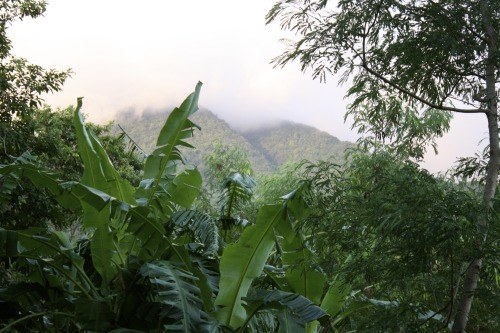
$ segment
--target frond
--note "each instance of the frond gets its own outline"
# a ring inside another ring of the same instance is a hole
[[[218,202],[219,210],[224,229],[226,230],[239,218],[235,218],[234,214],[245,205],[249,203],[253,195],[256,184],[254,180],[250,176],[237,173],[232,173],[226,177],[221,186],[221,195]]]
[[[174,332],[194,332],[198,331],[199,326],[206,323],[206,315],[202,310],[202,302],[200,298],[200,291],[196,286],[194,282],[198,279],[187,271],[181,268],[178,264],[163,260],[157,260],[157,261],[146,263],[140,268],[140,273],[148,282],[151,288],[149,295],[149,301],[161,303],[162,308],[160,315],[165,329]]]
[[[215,256],[219,247],[219,231],[213,219],[208,214],[194,210],[188,210],[186,211],[179,211],[173,214],[167,223],[181,229],[181,231],[190,231],[194,236],[195,240],[202,244],[203,248],[203,255]]]

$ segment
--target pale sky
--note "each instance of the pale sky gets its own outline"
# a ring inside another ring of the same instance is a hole
[[[343,119],[347,102],[343,97],[348,86],[338,87],[336,78],[328,78],[327,84],[312,80],[310,73],[301,73],[298,64],[287,65],[284,69],[274,68],[269,62],[284,49],[279,39],[294,36],[279,29],[278,21],[265,27],[265,15],[275,0],[236,1],[232,0],[146,0],[140,1],[120,0],[50,0],[44,17],[15,23],[8,32],[14,46],[13,53],[45,68],[72,69],[75,74],[66,82],[63,92],[46,96],[46,102],[55,107],[63,107],[75,103],[77,97],[84,96],[84,111],[92,121],[100,122],[111,119],[118,112],[132,108],[141,111],[145,109],[162,109],[179,104],[194,88],[198,81],[204,82],[199,105],[207,108],[235,127],[250,126],[278,119],[285,119],[313,126],[344,140],[355,141],[358,136]],[[449,168],[457,156],[471,155],[478,150],[477,145],[486,133],[486,122],[481,115],[458,115],[452,124],[452,131],[440,141],[439,155],[429,154],[426,166],[433,172]]]

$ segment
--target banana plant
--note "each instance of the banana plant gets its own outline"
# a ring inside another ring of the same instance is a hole
[[[238,241],[229,245],[225,248],[221,258],[221,274],[220,291],[215,302],[219,309],[215,314],[219,321],[226,325],[236,328],[244,327],[255,312],[248,309],[251,303],[255,304],[258,300],[254,296],[250,303],[246,300],[253,281],[263,273],[267,261],[276,243],[275,232],[279,232],[286,238],[295,238],[295,232],[290,222],[291,214],[300,219],[306,214],[307,206],[304,200],[302,188],[284,197],[281,203],[263,206],[258,213],[255,225],[245,228]],[[326,313],[305,297],[299,298],[299,294],[283,292],[273,295],[273,302],[279,303],[278,299],[282,300],[291,295],[297,296],[294,302],[283,302],[282,304],[292,304],[298,307],[290,309],[299,314],[303,308],[315,309],[315,315],[306,319],[302,324],[325,317]],[[261,293],[262,298],[261,302],[267,303]],[[295,278],[299,281],[304,279],[300,277]]]
[[[173,329],[186,332],[192,331],[208,320],[201,307],[201,287],[205,287],[191,270],[200,274],[202,264],[193,263],[187,250],[175,242],[174,234],[168,234],[162,219],[169,218],[175,211],[190,208],[201,184],[201,177],[196,168],[181,166],[182,158],[180,147],[189,146],[185,141],[197,126],[187,118],[197,110],[197,103],[201,86],[201,82],[180,107],[173,110],[159,135],[158,146],[145,163],[144,179],[136,190],[121,178],[114,168],[95,134],[87,130],[81,116],[82,99],[78,99],[74,117],[74,125],[77,135],[79,151],[84,165],[84,172],[79,182],[63,182],[60,176],[28,163],[0,166],[1,180],[27,177],[38,187],[47,189],[62,206],[82,210],[84,228],[90,236],[88,241],[76,244],[62,238],[62,233],[48,233],[38,230],[15,231],[0,230],[1,257],[16,258],[16,265],[25,267],[30,273],[23,277],[32,288],[21,294],[14,283],[0,293],[3,302],[19,308],[17,320],[11,320],[2,330],[13,330],[17,325],[29,323],[35,326],[50,324],[42,330],[60,331],[59,317],[72,318],[72,323],[91,331],[105,331],[119,327],[155,329]],[[56,297],[53,302],[24,302],[28,298],[32,300],[47,300],[49,295],[42,294],[37,297],[25,297],[33,289],[44,290],[57,290],[57,296],[70,292],[70,297]],[[136,318],[143,311],[149,311],[146,321]],[[202,223],[190,225],[191,230],[201,229]],[[215,242],[206,237],[201,241]],[[103,320],[102,314],[107,314],[107,320]],[[33,309],[42,310],[35,313]]]
[[[26,177],[38,187],[45,188],[64,208],[81,210],[86,238],[71,242],[64,233],[35,229],[19,231],[0,230],[0,257],[12,263],[24,273],[18,281],[10,281],[7,287],[0,290],[0,332],[14,332],[29,329],[50,332],[69,332],[77,329],[95,332],[243,332],[251,330],[255,317],[269,314],[277,318],[279,332],[303,331],[308,323],[326,317],[326,312],[295,290],[261,290],[251,287],[254,280],[260,276],[276,242],[275,233],[279,233],[293,244],[294,231],[289,222],[291,215],[299,218],[306,208],[300,191],[285,197],[281,203],[262,207],[254,224],[244,228],[238,240],[221,250],[220,232],[213,218],[204,213],[190,209],[203,180],[196,168],[185,164],[180,150],[191,147],[187,140],[198,127],[188,118],[196,111],[201,86],[200,82],[193,93],[170,114],[159,135],[156,148],[146,159],[143,179],[136,189],[119,176],[95,134],[87,130],[81,116],[82,99],[78,100],[74,121],[84,172],[79,182],[64,182],[60,176],[27,162],[0,166],[2,180]],[[229,217],[238,196],[247,196],[254,183],[234,176],[228,184],[225,210]]]

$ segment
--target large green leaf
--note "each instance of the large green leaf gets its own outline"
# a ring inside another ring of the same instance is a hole
[[[46,189],[63,207],[71,209],[76,209],[81,207],[80,200],[73,195],[70,191],[64,191],[61,187],[61,182],[58,175],[43,168],[30,164],[12,164],[10,165],[0,165],[0,174],[5,176],[8,179],[13,177],[15,178],[26,177],[37,187]]]
[[[170,248],[170,253],[172,254],[169,258],[170,263],[171,262],[179,263],[185,271],[187,271],[195,277],[194,284],[200,291],[200,299],[203,303],[203,309],[207,312],[211,312],[213,309],[213,300],[215,296],[215,293],[218,289],[218,272],[214,270],[213,263],[207,260],[204,260],[189,252],[186,247],[174,244]]]
[[[84,170],[81,180],[82,183],[104,192],[117,198],[122,202],[135,203],[132,186],[121,178],[113,166],[106,153],[96,137],[92,132],[86,130],[81,113],[82,103],[82,99],[79,97],[74,114],[74,126],[76,131],[79,151],[81,157],[84,165]],[[83,219],[85,227],[96,227],[91,241],[92,259],[95,268],[103,279],[103,285],[107,285],[111,280],[117,271],[117,266],[113,262],[114,249],[113,246],[113,235],[108,226],[111,219],[111,214],[110,209],[97,210],[86,202],[82,204],[84,214]]]
[[[55,274],[59,276],[63,276],[69,283],[70,289],[74,288],[89,298],[94,297],[99,297],[96,289],[84,269],[84,259],[75,253],[74,246],[63,232],[54,231],[48,235],[43,230],[35,229],[26,229],[28,230],[16,231],[18,242],[17,248],[18,250],[17,257],[27,259],[26,264],[34,267],[33,274],[29,274],[26,279],[32,282],[43,284],[49,283],[51,278]]]
[[[219,289],[219,284],[220,280],[219,269],[217,260],[197,257],[192,255],[191,258],[193,265],[191,266],[192,272],[199,280],[197,283],[197,285],[200,289],[201,298],[203,302],[204,308],[207,313],[214,311],[214,301]]]
[[[326,279],[325,275],[314,267],[314,255],[303,240],[301,236],[297,235],[291,243],[285,238],[281,244],[282,250],[282,264],[288,266],[285,272],[285,276],[289,286],[294,292],[308,298],[316,304],[320,304]]]
[[[79,152],[84,165],[84,172],[81,179],[81,183],[105,192],[121,201],[131,204],[135,204],[135,200],[133,195],[134,191],[133,187],[127,181],[122,178],[112,164],[107,154],[94,133],[86,129],[81,113],[82,103],[82,98],[78,98],[77,105],[74,114],[74,125],[76,132]]]
[[[118,253],[119,249],[115,245],[115,241],[114,236],[108,225],[104,225],[98,227],[94,232],[91,241],[91,246],[92,260],[94,267],[103,279],[103,285],[107,286],[108,284],[114,277],[118,271],[120,264],[124,265],[124,262],[115,262],[115,256],[121,257]]]
[[[318,305],[320,304],[326,279],[325,275],[315,266],[315,255],[309,248],[302,234],[295,231],[294,224],[308,216],[309,212],[309,208],[305,200],[309,190],[308,184],[304,182],[295,190],[283,197],[286,210],[287,218],[280,221],[277,227],[278,232],[285,238],[281,241],[282,257],[282,263],[287,268],[285,271],[285,279],[290,290],[307,298]]]
[[[223,225],[224,229],[228,229],[231,225],[227,222],[234,219],[233,215],[236,215],[238,209],[240,209],[249,202],[253,194],[253,190],[256,185],[255,181],[250,176],[234,172],[233,172],[224,179],[221,187],[221,195],[218,202],[219,210],[223,220]]]
[[[13,164],[9,165],[0,166],[0,174],[5,175],[11,175],[15,177],[27,177],[36,187],[46,189],[58,202],[62,206],[69,209],[78,209],[82,207],[86,207],[88,211],[94,212],[98,214],[106,207],[110,207],[110,203],[116,201],[112,196],[99,190],[74,181],[64,182],[60,181],[59,176],[41,167],[29,164]],[[109,211],[104,213],[109,216]]]
[[[274,245],[274,227],[283,217],[283,205],[277,204],[275,205],[267,205],[261,208],[257,216],[257,220],[255,225],[245,228],[238,242],[229,245],[225,248],[221,259],[220,270],[221,274],[220,289],[219,293],[216,299],[216,306],[222,307],[217,311],[216,316],[222,323],[236,328],[241,326],[246,319],[246,312],[243,306],[243,302],[242,298],[246,296],[252,282],[257,277],[261,274],[268,257]]]
[[[165,311],[165,315],[171,320],[174,320],[174,324],[164,325],[164,327],[167,331],[178,332],[194,332],[198,331],[199,326],[204,323],[206,319],[204,314],[201,310],[200,290],[195,285],[196,277],[176,264],[165,260],[157,260],[157,261],[146,263],[140,268],[141,275],[148,279],[151,286],[150,300],[154,302],[159,302],[171,311]]]
[[[294,333],[305,332],[306,327],[304,322],[298,318],[289,310],[286,310],[277,312],[277,317],[279,322],[278,333]]]
[[[195,240],[199,242],[203,245],[203,251],[204,255],[215,256],[218,250],[219,242],[219,231],[211,216],[202,212],[194,210],[188,210],[186,211],[179,211],[174,214],[168,222],[168,227],[175,227],[180,229],[180,232],[187,231],[191,232],[194,236]]]
[[[350,286],[344,283],[340,280],[333,282],[325,295],[323,299],[320,307],[324,310],[331,316],[334,318],[341,310],[344,305],[347,301],[347,297],[351,290]]]
[[[157,194],[166,186],[165,181],[169,182],[173,177],[175,170],[175,160],[182,160],[179,147],[192,147],[184,140],[193,136],[193,130],[198,127],[187,118],[198,110],[198,101],[202,83],[198,82],[194,92],[188,96],[179,108],[175,108],[169,116],[158,137],[156,149],[148,157],[145,164],[144,179],[141,186],[143,191],[138,192],[141,198],[145,200],[145,204],[149,205]]]
[[[165,229],[161,222],[157,219],[151,216],[151,210],[147,207],[138,206],[130,209],[130,220],[127,231],[135,235],[140,242],[140,251],[139,256],[144,260],[158,259],[168,246],[169,244],[165,236]]]
[[[192,131],[195,125],[187,118],[198,109],[197,103],[202,83],[198,83],[195,91],[182,104],[179,108],[175,108],[169,116],[158,137],[158,146],[153,153],[149,155],[145,165],[144,178],[135,194],[140,207],[133,207],[130,212],[130,220],[127,231],[133,233],[141,243],[140,257],[145,260],[157,259],[170,244],[165,237],[165,229],[160,221],[168,219],[177,210],[178,206],[189,208],[197,195],[202,181],[199,171],[194,168],[184,168],[183,172],[177,173],[177,166],[176,162],[180,157],[178,150],[179,146],[189,146],[184,140],[192,136]]]

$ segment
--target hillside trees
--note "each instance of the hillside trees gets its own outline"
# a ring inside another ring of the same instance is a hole
[[[354,99],[348,111],[359,131],[368,134],[365,142],[371,147],[383,147],[394,150],[403,158],[421,159],[426,146],[448,129],[451,112],[484,114],[488,131],[488,162],[482,192],[482,208],[477,224],[475,257],[468,266],[454,318],[453,332],[464,332],[483,264],[482,251],[489,229],[489,214],[497,186],[500,161],[500,150],[498,136],[498,87],[500,75],[500,55],[498,47],[498,32],[500,28],[500,5],[498,1],[481,0],[476,2],[447,0],[438,2],[432,1],[338,1],[336,8],[327,1],[299,1],[286,0],[276,3],[267,16],[268,23],[280,17],[282,27],[298,33],[299,40],[291,42],[283,54],[275,59],[275,64],[283,66],[294,60],[300,61],[303,70],[312,69],[313,77],[325,80],[327,74],[343,72],[341,82],[353,79],[348,94]]]

